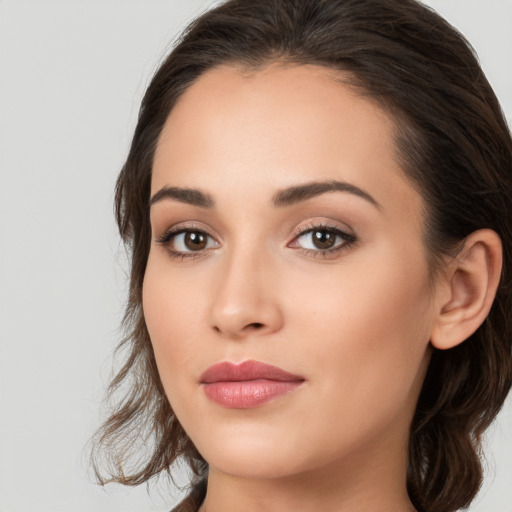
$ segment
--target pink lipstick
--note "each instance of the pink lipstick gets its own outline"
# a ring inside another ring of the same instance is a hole
[[[208,398],[221,405],[228,408],[247,409],[262,405],[280,396],[296,390],[304,381],[303,377],[289,373],[278,367],[250,360],[239,364],[224,362],[216,364],[207,369],[200,377],[200,381]]]

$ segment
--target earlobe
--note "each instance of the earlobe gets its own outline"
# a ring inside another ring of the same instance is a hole
[[[431,337],[431,342],[434,347],[442,350],[451,348],[461,343],[474,333],[483,322],[489,312],[497,291],[502,267],[502,243],[496,232],[488,229],[481,229],[468,236],[462,248],[455,259],[448,266],[443,277],[441,300],[437,305],[437,315]]]

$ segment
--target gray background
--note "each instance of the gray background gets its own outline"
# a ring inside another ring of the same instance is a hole
[[[38,0],[0,0],[0,512],[168,511],[179,495],[170,496],[162,485],[149,496],[144,486],[138,489],[110,488],[105,491],[90,482],[85,447],[99,421],[99,407],[110,373],[112,352],[120,334],[117,330],[126,291],[123,252],[118,240],[112,214],[113,185],[128,148],[142,94],[153,71],[178,31],[212,2],[203,0]],[[480,55],[483,66],[501,101],[508,119],[512,121],[512,0],[431,0],[432,4],[470,39]],[[471,510],[481,512],[512,512],[512,400],[508,402],[489,438],[488,477],[483,491]]]

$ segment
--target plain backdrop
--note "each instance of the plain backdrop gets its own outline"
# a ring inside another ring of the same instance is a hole
[[[99,421],[100,404],[110,374],[112,351],[119,338],[118,326],[126,293],[125,261],[113,221],[112,206],[114,180],[127,152],[141,97],[153,71],[171,46],[174,36],[212,3],[206,0],[0,0],[0,451],[0,512],[167,511],[181,496],[160,485],[148,496],[145,487],[126,489],[116,486],[103,490],[91,482],[85,447]],[[431,4],[466,35],[479,53],[484,69],[502,104],[510,123],[512,116],[512,0],[431,0]],[[471,509],[475,512],[512,512],[512,404],[510,399],[498,420],[488,444],[488,473],[485,488]]]

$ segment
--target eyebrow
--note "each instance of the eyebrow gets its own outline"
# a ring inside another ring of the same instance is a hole
[[[272,206],[279,207],[287,206],[298,203],[322,194],[335,191],[342,192],[346,192],[355,195],[364,199],[379,209],[381,209],[381,205],[366,191],[354,185],[347,182],[334,180],[319,182],[312,182],[297,186],[293,186],[277,192],[273,197],[272,202]]]
[[[277,207],[283,207],[292,205],[329,192],[346,192],[355,195],[364,199],[381,210],[381,205],[366,191],[352,184],[346,182],[334,180],[320,182],[313,182],[289,187],[279,191],[274,195],[271,201],[272,206]],[[212,208],[216,205],[212,196],[198,189],[177,187],[171,187],[165,186],[154,194],[150,200],[150,206],[165,199],[171,199],[202,208]]]
[[[157,192],[151,197],[149,205],[152,205],[165,199],[172,199],[195,206],[206,208],[213,208],[215,203],[212,197],[208,194],[197,189],[165,186]]]

